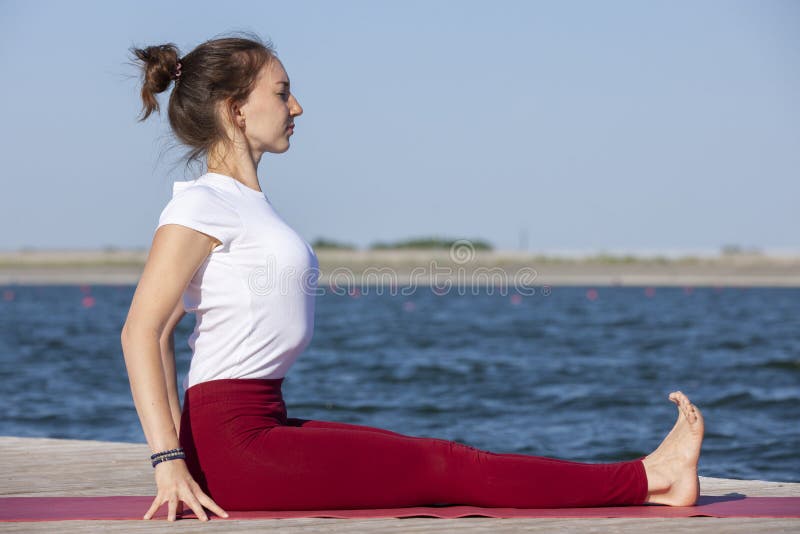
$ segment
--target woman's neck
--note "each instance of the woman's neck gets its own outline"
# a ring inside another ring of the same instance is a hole
[[[258,160],[254,160],[251,154],[240,154],[236,151],[228,154],[229,157],[222,159],[210,153],[207,159],[207,166],[208,172],[218,173],[231,177],[253,189],[261,190],[257,174]]]

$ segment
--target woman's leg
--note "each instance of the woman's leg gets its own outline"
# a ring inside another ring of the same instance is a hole
[[[297,418],[287,418],[287,425],[292,426],[302,426],[306,428],[324,428],[354,430],[369,431],[405,437],[410,437],[420,439],[418,436],[412,436],[377,427],[359,425],[348,423]],[[579,462],[549,457],[541,457],[540,455],[539,459],[544,462],[548,461],[556,463],[570,463],[574,464]],[[501,453],[505,456],[510,457],[516,457],[528,458],[532,455],[528,455],[513,453]],[[482,451],[491,454],[498,454],[484,450]],[[640,460],[645,459],[642,456]],[[422,439],[431,439],[427,438]]]
[[[272,427],[247,443],[246,447],[228,456],[227,461],[236,463],[211,469],[208,478],[209,492],[218,504],[228,510],[264,509],[289,510],[405,507],[438,504],[459,504],[492,507],[557,507],[641,504],[647,496],[647,480],[642,462],[638,460],[606,464],[589,464],[527,455],[494,453],[444,439],[408,436],[378,428],[323,421],[293,419],[298,424]]]
[[[606,464],[592,464],[518,454],[494,453],[444,439],[409,436],[383,429],[343,423],[286,418],[278,380],[221,379],[193,386],[185,395],[179,439],[187,454],[187,464],[193,477],[216,502],[228,510],[285,510],[393,507],[438,504],[462,504],[493,507],[544,507],[595,506],[649,502],[676,505],[692,504],[697,495],[696,466],[703,434],[703,417],[681,392],[672,393],[669,399],[680,406],[678,422],[656,451],[642,459]]]
[[[287,425],[296,427],[301,426],[308,428],[330,428],[350,430],[358,430],[375,432],[398,436],[402,436],[404,435],[390,430],[381,428],[340,422],[315,420],[296,418],[287,418]]]

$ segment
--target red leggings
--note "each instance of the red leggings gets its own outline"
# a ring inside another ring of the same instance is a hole
[[[219,379],[196,384],[186,390],[179,437],[191,475],[217,504],[227,510],[309,510],[407,507],[446,504],[488,507],[548,508],[643,504],[647,495],[647,479],[641,459],[611,463],[585,463],[520,454],[490,452],[445,439],[409,436],[383,429],[346,423],[288,418],[281,392],[282,379]]]

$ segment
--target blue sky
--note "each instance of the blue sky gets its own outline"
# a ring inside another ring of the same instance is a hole
[[[291,79],[293,90],[304,109],[286,154],[264,154],[259,170],[260,183],[281,215],[309,242],[321,236],[363,247],[375,242],[426,236],[485,239],[501,249],[556,250],[716,250],[724,244],[771,249],[799,249],[800,209],[800,2],[790,1],[377,2],[53,2],[0,0],[0,102],[3,163],[0,249],[147,247],[174,180],[189,178],[169,136],[166,114],[136,123],[140,108],[138,72],[126,63],[129,46],[175,42],[184,54],[202,41],[235,30],[253,31],[274,43]]]

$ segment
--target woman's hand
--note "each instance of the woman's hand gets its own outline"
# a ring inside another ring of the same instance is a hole
[[[182,513],[184,501],[202,522],[208,519],[203,507],[204,506],[221,517],[228,517],[227,513],[205,494],[197,483],[192,477],[183,458],[161,462],[155,466],[155,475],[158,493],[152,505],[143,518],[148,520],[164,502],[168,502],[168,521],[175,521],[177,511]]]

